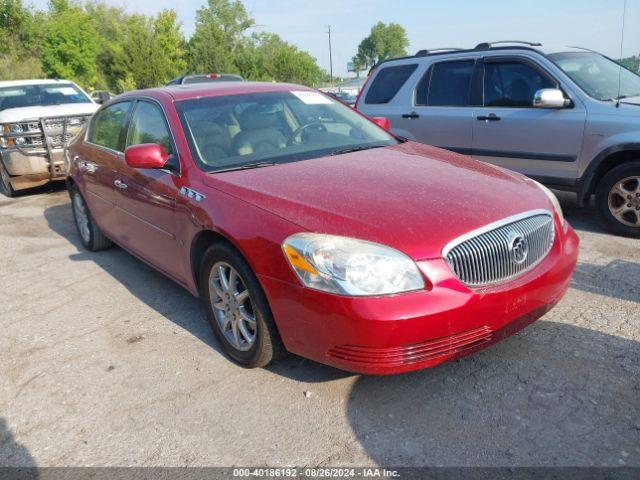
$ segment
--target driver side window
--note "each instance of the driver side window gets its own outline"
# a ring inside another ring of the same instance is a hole
[[[163,113],[160,108],[150,102],[140,101],[137,105],[135,111],[131,120],[126,143],[127,147],[140,144],[149,143],[153,143],[162,145],[168,154],[175,154],[170,137],[170,133]]]
[[[536,91],[545,88],[557,88],[556,83],[550,78],[528,64],[517,61],[503,61],[499,62],[486,62],[484,66],[485,71],[484,78],[484,107],[515,107],[525,108],[533,106],[533,99]]]

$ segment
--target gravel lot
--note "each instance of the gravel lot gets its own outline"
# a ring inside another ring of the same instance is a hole
[[[169,465],[173,466],[286,465],[311,466],[364,465],[640,465],[640,241],[605,234],[594,219],[594,209],[577,210],[571,196],[561,195],[568,220],[578,229],[582,242],[580,259],[569,294],[553,311],[521,333],[474,356],[425,371],[390,377],[362,377],[292,357],[266,370],[243,370],[225,359],[215,341],[197,299],[119,248],[95,254],[84,251],[77,240],[67,193],[58,188],[12,199],[0,196],[0,465],[41,466]]]

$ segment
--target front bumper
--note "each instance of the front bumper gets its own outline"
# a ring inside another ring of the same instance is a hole
[[[46,154],[42,154],[37,152],[30,152],[29,149],[3,149],[0,151],[1,159],[8,174],[13,188],[17,190],[39,186],[54,180],[64,180],[66,173],[66,162],[64,156],[63,149],[51,149],[50,153]]]
[[[346,370],[368,374],[391,374],[425,368],[467,355],[490,345],[514,333],[542,316],[556,304],[566,292],[577,260],[579,239],[567,223],[561,228],[556,222],[556,240],[547,257],[532,270],[506,284],[489,288],[470,289],[462,284],[453,274],[443,258],[419,262],[420,267],[431,284],[431,289],[387,297],[361,298],[339,297],[266,277],[260,277],[286,348],[293,353]]]

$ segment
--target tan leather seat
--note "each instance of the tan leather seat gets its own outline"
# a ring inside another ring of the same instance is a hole
[[[287,139],[280,129],[282,127],[282,123],[276,112],[262,106],[255,105],[248,108],[244,111],[240,119],[240,124],[242,131],[235,136],[232,143],[234,152],[238,155],[248,155],[254,153],[261,153],[285,148]]]
[[[231,155],[231,139],[228,129],[214,122],[201,122],[193,126],[195,135],[199,140],[198,147],[203,161],[208,164],[212,165],[216,165],[220,164],[220,160],[227,158]]]

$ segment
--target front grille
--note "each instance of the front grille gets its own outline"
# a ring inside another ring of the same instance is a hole
[[[531,269],[546,257],[550,250],[554,240],[554,224],[552,215],[544,209],[506,219],[466,235],[454,241],[444,249],[443,255],[457,277],[466,285],[476,287],[500,283],[513,279]]]
[[[46,117],[39,120],[27,121],[20,124],[24,133],[16,135],[24,138],[24,143],[20,144],[22,148],[46,148],[47,144],[46,139],[48,139],[50,148],[62,148],[78,134],[85,122],[89,119],[91,115],[76,115],[78,116],[55,117]]]
[[[440,357],[454,355],[474,347],[478,347],[491,341],[493,332],[487,325],[471,330],[465,331],[445,337],[425,341],[420,343],[396,347],[373,347],[346,345],[335,346],[327,352],[329,356],[362,365],[371,365],[389,367],[404,365],[435,359]]]

